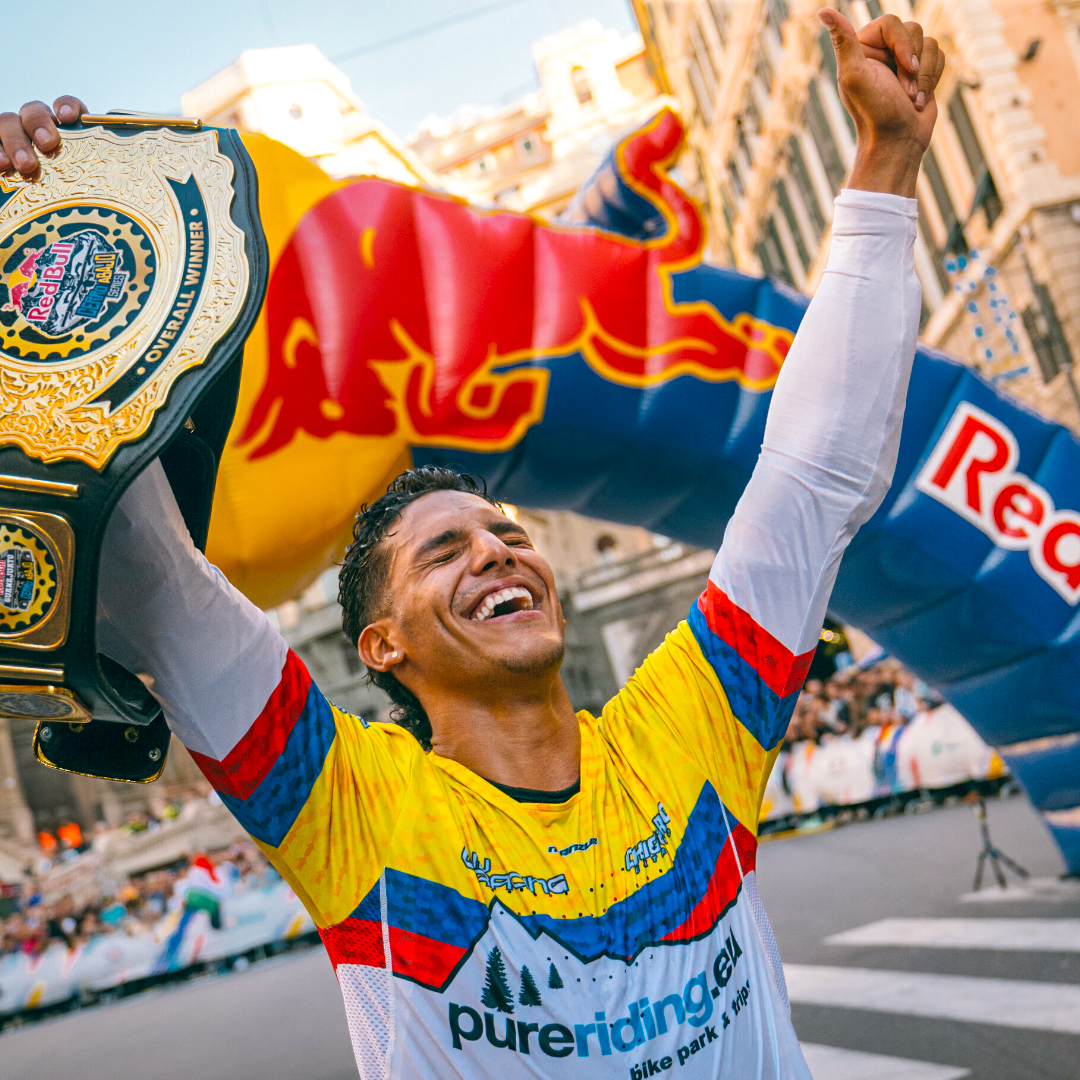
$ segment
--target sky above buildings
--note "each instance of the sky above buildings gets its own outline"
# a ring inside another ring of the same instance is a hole
[[[591,17],[624,33],[636,29],[628,0],[357,0],[320,0],[319,4],[276,0],[185,0],[181,3],[147,3],[143,0],[116,0],[51,7],[47,18],[34,3],[9,7],[3,15],[5,55],[0,67],[0,110],[16,109],[25,100],[37,98],[50,102],[61,93],[78,93],[95,112],[118,107],[150,112],[178,112],[180,95],[233,61],[246,48],[313,43],[340,66],[372,115],[406,138],[428,113],[446,115],[462,104],[505,104],[537,86],[529,47],[534,40]]]

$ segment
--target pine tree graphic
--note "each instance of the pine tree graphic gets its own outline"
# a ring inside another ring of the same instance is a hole
[[[519,996],[519,1003],[526,1006],[538,1006],[542,1004],[541,995],[533,977],[527,966],[523,966],[521,974],[522,979],[521,990]]]
[[[513,1013],[514,1005],[511,991],[507,981],[505,969],[500,950],[496,945],[488,955],[486,970],[486,981],[481,996],[483,1006],[506,1013]]]
[[[564,984],[557,969],[553,962],[549,968],[548,989],[558,989],[563,988]]]

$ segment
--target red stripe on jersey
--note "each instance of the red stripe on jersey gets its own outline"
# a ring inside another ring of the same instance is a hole
[[[339,963],[354,964],[381,968],[385,967],[385,957],[381,923],[347,917],[343,922],[318,930],[335,971]]]
[[[220,762],[192,750],[193,758],[215,790],[245,800],[252,794],[279,758],[297,721],[302,714],[311,689],[311,676],[298,656],[290,649],[284,662],[280,681],[257,718],[229,753]]]
[[[734,833],[735,847],[738,851],[738,863],[731,842],[726,843],[721,851],[705,894],[680,926],[663,937],[663,941],[687,941],[701,936],[711,931],[721,915],[735,897],[741,884],[741,878],[755,868],[757,842],[753,835],[741,825],[736,825]]]
[[[406,976],[423,985],[434,988],[443,986],[455,967],[467,950],[463,948],[442,942],[413,932],[390,926],[389,930],[392,964],[394,973]]]
[[[794,654],[760,625],[745,611],[732,602],[711,579],[697,602],[709,628],[750,666],[774,693],[783,698],[799,689],[804,682],[814,655],[814,649],[798,656]]]

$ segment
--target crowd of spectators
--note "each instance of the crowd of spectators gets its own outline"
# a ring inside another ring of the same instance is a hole
[[[933,709],[942,704],[942,697],[891,657],[865,667],[851,665],[826,680],[808,679],[797,703],[785,737],[788,746],[801,741],[820,742],[826,735],[845,735],[857,739],[867,728],[909,724],[920,713]]]
[[[0,918],[0,956],[21,953],[38,955],[56,943],[72,950],[100,934],[137,934],[147,931],[170,910],[179,905],[179,898],[174,896],[174,885],[188,874],[194,856],[163,868],[132,876],[120,882],[103,883],[99,894],[86,902],[77,905],[70,894],[47,902],[42,877],[47,871],[50,860],[44,860],[38,871],[10,893],[6,906],[15,908],[4,918]],[[257,847],[249,841],[240,841],[225,850],[198,857],[209,862],[218,876],[228,882],[233,894],[264,886],[277,880],[277,875]],[[63,857],[64,851],[57,850],[53,858]],[[149,827],[145,821],[139,827]]]

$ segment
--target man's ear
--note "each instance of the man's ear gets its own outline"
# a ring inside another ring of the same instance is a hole
[[[396,629],[390,625],[389,620],[380,619],[366,626],[359,637],[358,650],[361,661],[370,669],[381,672],[386,672],[406,658],[403,646],[397,639]]]

